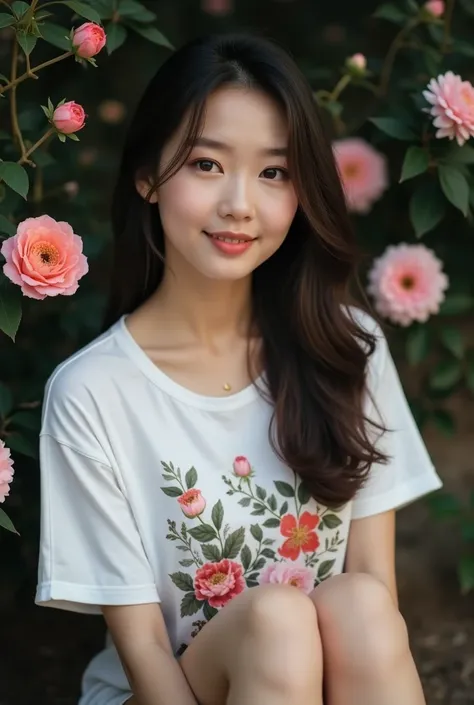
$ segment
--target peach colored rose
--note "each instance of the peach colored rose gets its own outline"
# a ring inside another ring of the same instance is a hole
[[[280,563],[276,562],[271,564],[261,573],[260,580],[260,584],[286,584],[294,586],[302,590],[304,593],[308,594],[314,589],[314,575],[311,569],[303,566],[297,567],[291,566],[285,563]]]
[[[75,133],[84,127],[86,115],[82,106],[73,101],[69,101],[57,107],[54,111],[52,121],[57,130],[62,133],[67,134]]]
[[[4,442],[0,439],[0,503],[4,502],[5,498],[9,496],[10,489],[10,485],[13,479],[14,473],[13,466],[13,462],[10,457],[10,449],[5,446]]]
[[[206,500],[202,495],[200,490],[196,489],[190,489],[178,497],[178,501],[184,514],[189,518],[194,518],[202,514],[206,506]]]
[[[245,456],[237,456],[234,461],[233,465],[233,469],[235,474],[240,477],[249,477],[252,473],[250,464],[248,460]]]
[[[196,571],[194,583],[196,599],[201,600],[206,600],[211,607],[218,608],[223,606],[233,598],[245,589],[245,582],[243,576],[243,569],[241,565],[228,559],[215,563],[207,563]]]
[[[78,280],[88,272],[87,258],[82,254],[82,241],[67,222],[57,221],[46,214],[35,218],[28,218],[19,224],[16,235],[4,241],[1,248],[1,253],[7,261],[3,268],[4,274],[14,283],[20,285],[23,295],[40,300],[50,296],[74,294],[78,288]]]
[[[107,38],[104,29],[100,26],[92,22],[86,22],[77,28],[74,32],[72,42],[76,49],[76,53],[79,57],[87,59],[92,57],[99,53],[102,50],[106,43]]]

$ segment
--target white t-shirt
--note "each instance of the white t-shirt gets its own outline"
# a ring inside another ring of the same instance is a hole
[[[371,318],[361,313],[363,325],[379,335],[376,351],[370,360],[368,387],[387,427],[393,430],[379,442],[392,459],[388,465],[372,465],[368,481],[353,500],[337,511],[329,510],[314,501],[272,450],[267,436],[272,409],[253,386],[225,397],[207,397],[185,389],[157,368],[128,332],[124,318],[57,368],[47,384],[40,442],[41,457],[42,515],[39,578],[35,603],[81,612],[101,614],[100,605],[160,603],[172,644],[177,654],[215,613],[242,590],[268,580],[289,580],[307,591],[320,581],[342,572],[350,521],[398,508],[441,486],[406,402],[385,339]],[[95,657],[85,673],[81,705],[119,705],[132,695],[117,654],[109,639],[107,648]]]

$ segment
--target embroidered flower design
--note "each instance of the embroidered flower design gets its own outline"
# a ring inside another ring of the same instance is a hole
[[[236,476],[241,477],[249,477],[252,473],[251,465],[248,460],[245,456],[237,456],[233,463],[233,469]]]
[[[190,489],[178,497],[178,502],[184,514],[189,518],[194,518],[203,513],[206,507],[206,499],[201,495],[201,490],[195,489]]]
[[[243,569],[241,565],[228,559],[225,559],[217,563],[207,563],[196,571],[194,585],[195,591],[195,595],[198,600],[206,600],[211,607],[218,608],[223,606],[233,598],[245,589],[245,581],[243,577]]]
[[[301,589],[305,594],[309,594],[313,589],[315,576],[313,570],[307,567],[300,566],[300,567],[291,566],[284,563],[276,563],[268,565],[261,574],[260,580],[260,584],[287,584]]]
[[[304,512],[298,521],[293,515],[289,514],[283,517],[281,521],[280,528],[281,534],[287,539],[277,551],[283,557],[292,560],[296,560],[299,556],[301,551],[306,553],[315,551],[319,546],[319,539],[314,530],[318,525],[320,521],[319,516],[308,512]]]

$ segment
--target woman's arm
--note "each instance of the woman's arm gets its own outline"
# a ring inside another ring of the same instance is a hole
[[[102,606],[102,611],[131,687],[136,705],[197,705],[197,702],[173,653],[160,606],[156,603],[152,604],[118,606]]]
[[[395,511],[392,510],[365,518],[352,520],[350,529],[345,566],[345,572],[357,572],[368,573],[385,584],[389,590],[397,607],[398,605],[395,565]]]

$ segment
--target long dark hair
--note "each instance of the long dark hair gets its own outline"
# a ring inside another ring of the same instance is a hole
[[[310,87],[292,59],[280,48],[266,39],[249,35],[221,35],[193,41],[176,52],[160,68],[145,91],[129,129],[113,199],[112,223],[116,240],[110,297],[104,328],[137,307],[159,287],[164,271],[164,238],[157,205],[152,205],[137,193],[135,182],[137,174],[157,175],[162,149],[185,119],[189,120],[187,133],[174,158],[153,188],[157,188],[181,168],[202,128],[206,97],[225,84],[241,84],[263,90],[283,107],[289,126],[289,169],[299,200],[297,213],[282,247],[253,273],[253,318],[263,342],[263,365],[274,410],[269,436],[276,453],[302,478],[313,497],[329,506],[339,506],[349,501],[364,482],[372,463],[388,460],[375,447],[364,412],[367,362],[375,347],[375,337],[359,324],[349,312],[349,285],[356,270],[358,254],[330,141],[320,118]]]

